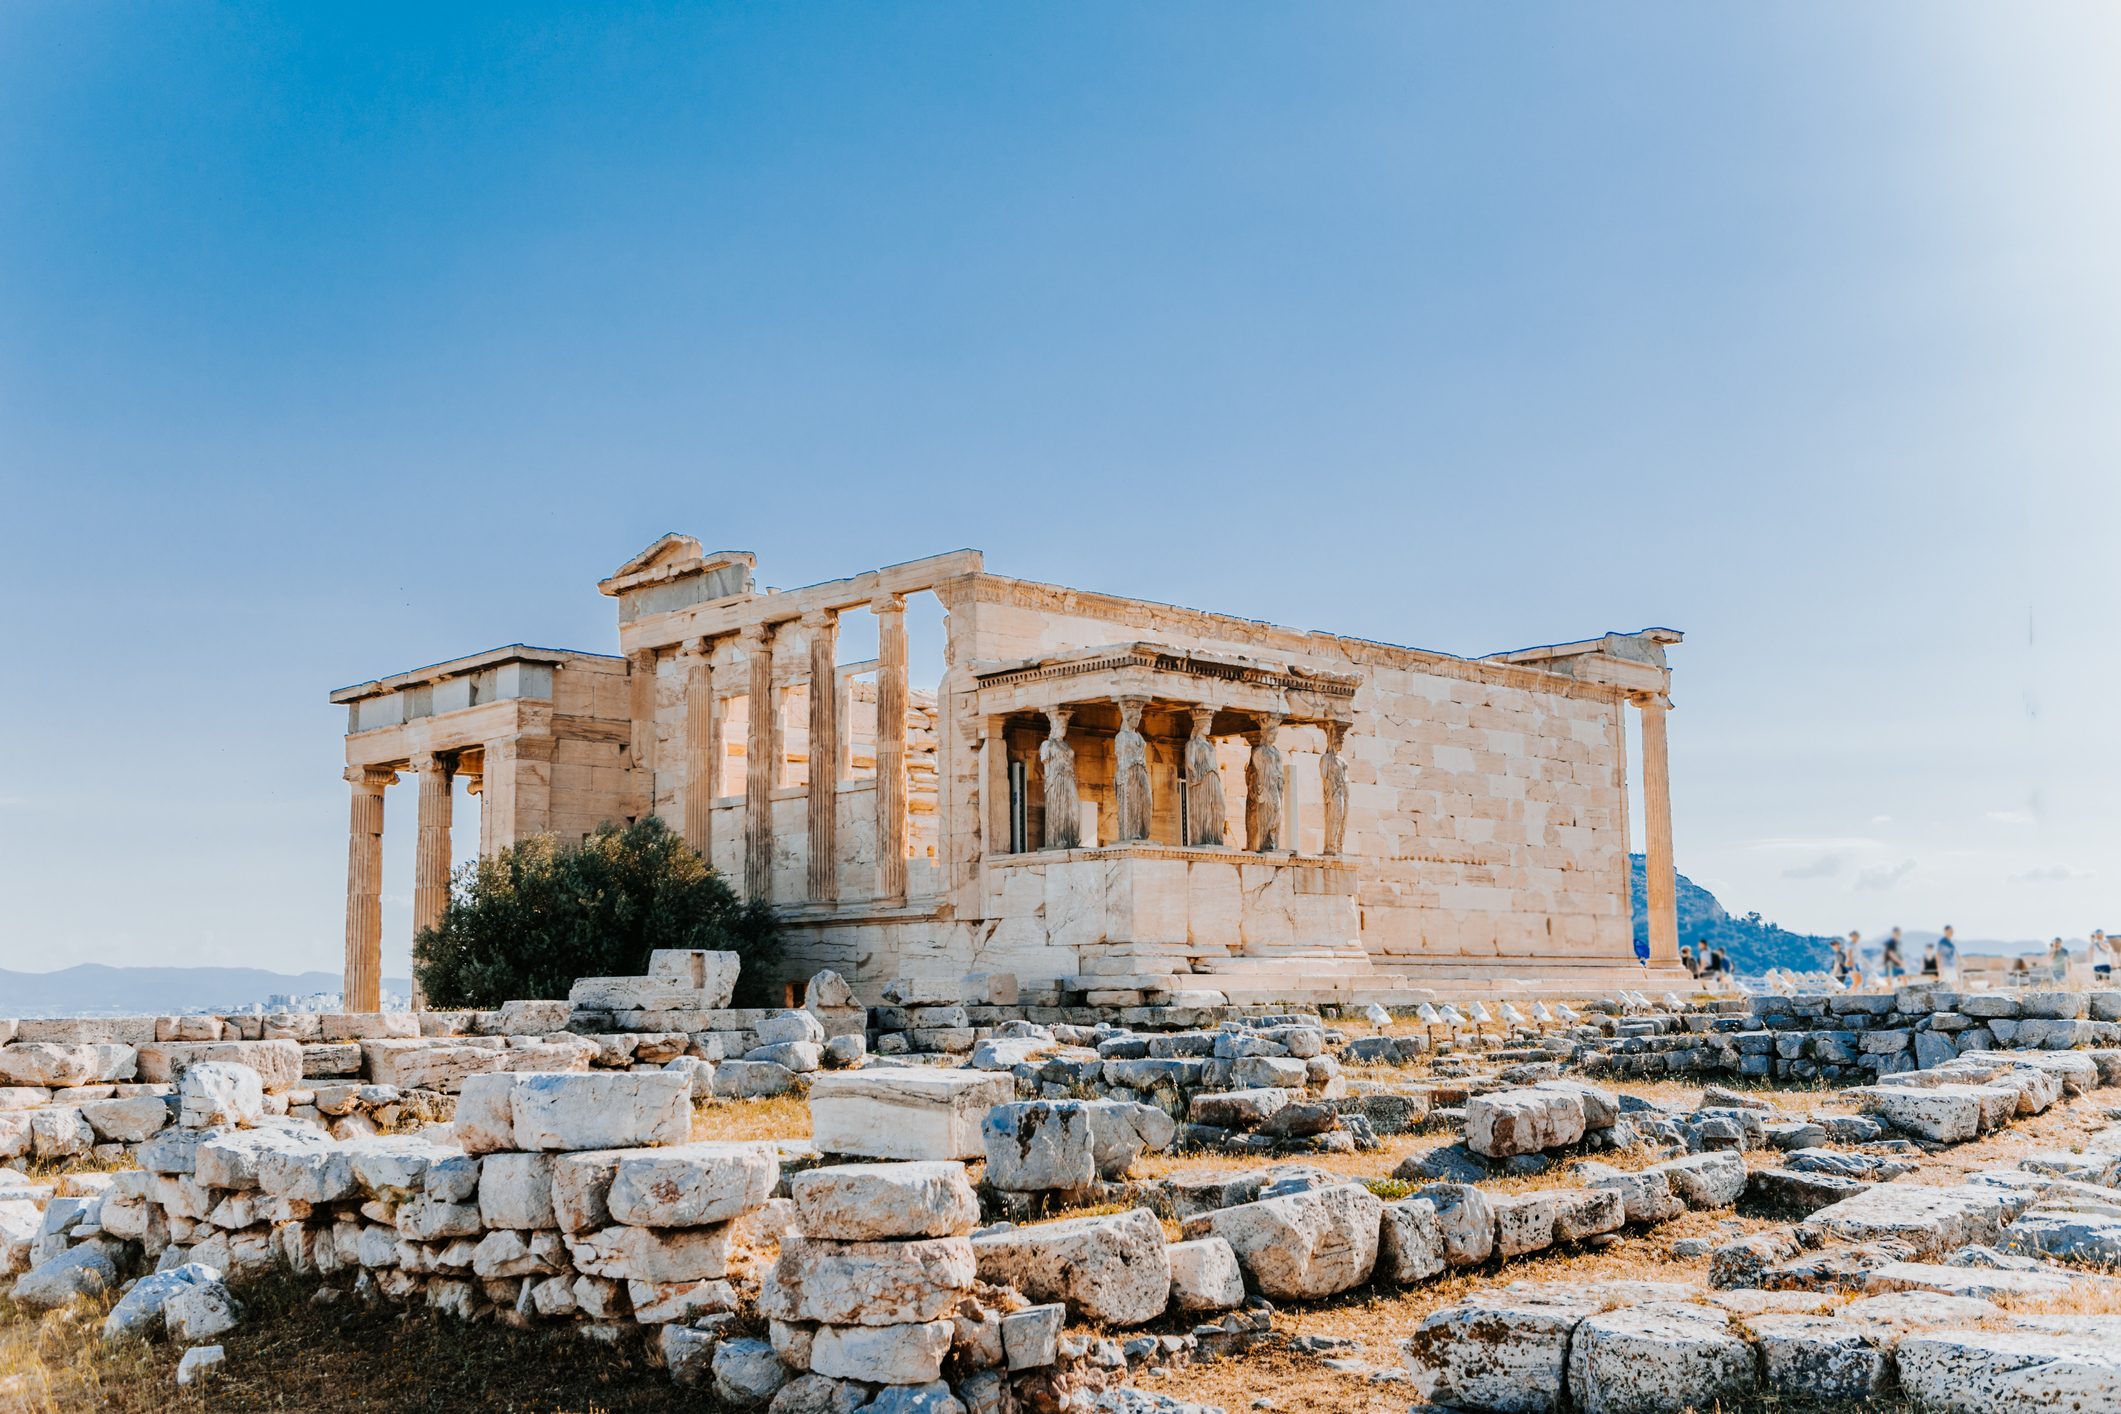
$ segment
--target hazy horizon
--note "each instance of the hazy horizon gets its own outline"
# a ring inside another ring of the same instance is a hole
[[[1984,5],[1015,7],[85,7],[25,2],[0,11],[0,623],[0,725],[15,748],[0,793],[0,968],[109,963],[339,967],[348,813],[335,687],[517,641],[613,652],[614,612],[595,582],[667,530],[758,553],[760,582],[792,587],[968,544],[997,572],[1469,655],[1663,624],[1679,629],[1670,724],[1677,867],[1731,906],[1810,934],[1903,927],[2027,941],[2121,923],[2115,528],[2121,524],[2121,89],[2111,78],[2121,13],[2085,3],[2001,11]],[[413,837],[410,783],[387,805],[384,970],[407,970]]]

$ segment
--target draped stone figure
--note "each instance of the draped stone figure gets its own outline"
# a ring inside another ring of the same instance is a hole
[[[1184,751],[1184,776],[1186,787],[1187,845],[1220,846],[1224,843],[1227,815],[1215,744],[1208,736],[1214,716],[1213,708],[1202,708],[1191,711],[1192,730]]]
[[[1139,728],[1147,699],[1139,697],[1118,698],[1120,728],[1114,737],[1117,839],[1121,841],[1145,840],[1150,835],[1151,785],[1145,738]]]
[[[1275,744],[1275,736],[1282,719],[1278,714],[1261,715],[1247,770],[1247,826],[1248,848],[1255,852],[1274,852],[1281,849],[1284,779],[1282,754]]]
[[[1073,849],[1080,844],[1080,815],[1074,750],[1065,737],[1070,708],[1046,708],[1050,734],[1039,748],[1044,790],[1044,846],[1049,849]]]
[[[1345,762],[1341,753],[1346,731],[1345,723],[1327,723],[1327,747],[1320,760],[1323,795],[1323,853],[1337,856],[1343,852],[1348,806],[1348,783]]]

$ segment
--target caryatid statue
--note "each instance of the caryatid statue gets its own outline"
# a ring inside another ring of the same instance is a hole
[[[1187,845],[1220,847],[1224,842],[1227,818],[1227,809],[1221,783],[1216,746],[1209,734],[1215,713],[1213,708],[1195,708],[1190,712],[1192,729],[1184,751],[1184,776],[1186,792]]]
[[[1065,737],[1070,709],[1065,707],[1046,708],[1050,735],[1041,743],[1039,751],[1044,787],[1044,846],[1049,849],[1074,849],[1080,844],[1080,815],[1074,750]]]
[[[1274,740],[1282,719],[1279,714],[1263,714],[1260,718],[1247,768],[1247,845],[1254,852],[1274,852],[1281,849],[1284,783],[1283,758]]]
[[[1139,728],[1147,699],[1130,696],[1117,699],[1121,724],[1114,738],[1117,832],[1118,841],[1147,840],[1150,831],[1151,785],[1145,738]]]
[[[1343,852],[1348,810],[1348,782],[1345,762],[1341,752],[1347,728],[1345,723],[1329,722],[1326,726],[1327,746],[1320,760],[1323,802],[1323,853],[1337,856]]]

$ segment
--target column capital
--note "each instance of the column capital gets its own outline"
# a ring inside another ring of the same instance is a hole
[[[391,767],[355,766],[344,769],[343,778],[357,790],[379,794],[386,788],[399,780],[397,771]]]
[[[773,637],[776,624],[762,620],[741,626],[736,635],[739,644],[748,649],[761,645]]]
[[[1630,695],[1630,700],[1641,710],[1671,711],[1673,707],[1672,699],[1665,693],[1636,693]]]
[[[872,599],[870,607],[873,613],[879,614],[894,613],[903,613],[905,606],[905,594],[896,591],[880,593]]]
[[[408,770],[418,774],[425,774],[438,771],[443,774],[455,774],[455,753],[449,752],[429,751],[416,754],[408,761]]]
[[[800,623],[805,630],[816,630],[826,628],[836,624],[839,614],[838,610],[829,608],[820,608],[807,611],[801,616]]]

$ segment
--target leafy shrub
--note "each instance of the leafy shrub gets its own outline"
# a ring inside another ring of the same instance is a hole
[[[491,1009],[511,999],[564,999],[577,977],[643,975],[656,948],[732,950],[744,959],[739,995],[762,996],[775,950],[775,925],[770,908],[745,900],[684,841],[654,816],[627,827],[606,825],[578,845],[563,845],[550,835],[535,836],[458,868],[443,919],[414,940],[414,970],[430,1007]]]

